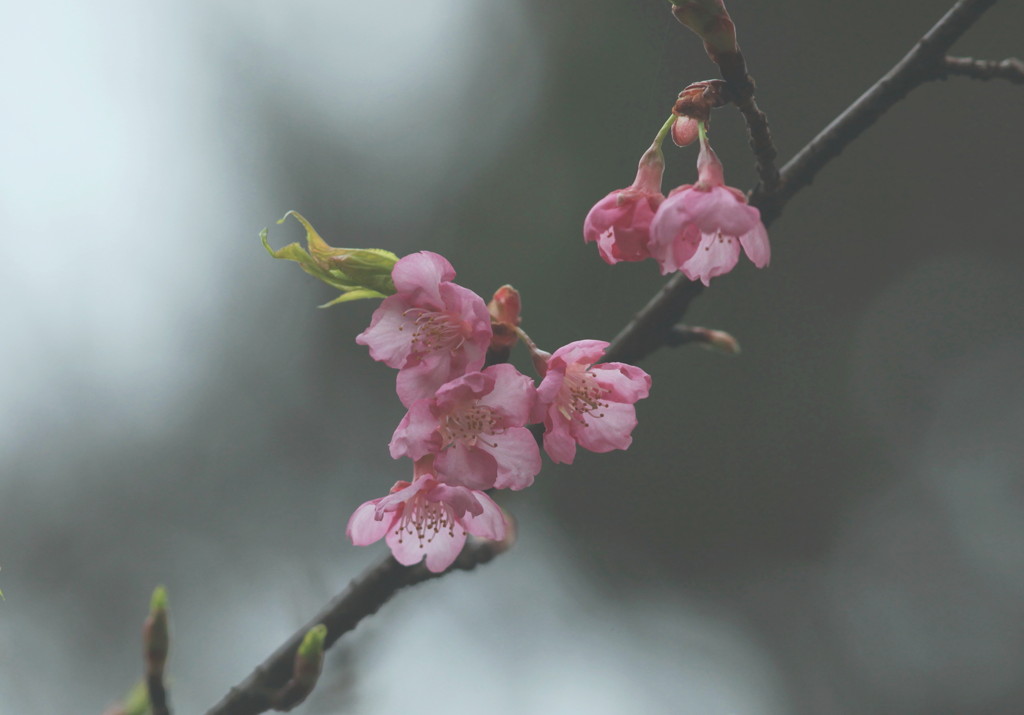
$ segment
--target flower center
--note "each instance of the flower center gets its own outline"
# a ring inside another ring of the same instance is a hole
[[[402,515],[396,525],[394,533],[398,536],[399,542],[403,543],[406,535],[415,537],[419,543],[421,548],[426,544],[431,543],[436,536],[443,531],[447,531],[450,538],[455,534],[456,522],[447,506],[439,502],[430,501],[418,495],[405,503]]]
[[[480,435],[496,435],[499,430],[499,421],[492,408],[474,403],[469,406],[446,415],[440,424],[440,432],[445,448],[459,442],[468,447],[475,447],[478,440],[484,442],[490,446],[495,447],[494,443],[487,442]]]
[[[413,330],[411,337],[411,347],[413,353],[431,353],[436,351],[445,350],[454,353],[465,343],[464,324],[457,316],[442,312],[430,311],[420,308],[411,308],[403,312],[403,316],[411,317]],[[400,326],[399,330],[404,330],[406,326]]]
[[[609,391],[598,384],[594,373],[582,365],[571,365],[567,368],[559,397],[559,412],[568,420],[575,420],[581,423],[584,427],[588,426],[587,417],[599,418],[604,416],[603,410],[610,405],[600,399]]]

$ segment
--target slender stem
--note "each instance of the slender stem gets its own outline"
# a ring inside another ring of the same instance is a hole
[[[968,57],[952,57],[946,56],[937,73],[936,79],[945,79],[953,74],[981,80],[1002,79],[1015,84],[1024,84],[1024,62],[1016,58],[1008,58],[1001,60],[980,60]]]
[[[901,100],[913,89],[936,76],[937,68],[943,65],[945,54],[954,43],[996,0],[959,0],[914,47],[911,51],[859,98],[827,126],[785,165],[781,171],[782,187],[772,194],[756,189],[750,197],[751,204],[760,208],[766,226],[779,216],[784,204],[801,189],[811,183],[817,173],[865,130],[876,122],[888,109]]]
[[[664,140],[670,131],[677,118],[674,114],[669,116],[669,117],[660,129],[655,138],[652,147],[659,147],[663,144]]]
[[[437,573],[429,572],[423,563],[410,567],[402,566],[390,556],[352,582],[347,589],[337,596],[318,614],[291,636],[244,680],[230,691],[220,702],[208,711],[206,715],[253,715],[270,710],[272,695],[286,684],[292,676],[296,652],[307,632],[321,623],[328,628],[323,648],[329,648],[344,634],[354,629],[363,618],[373,614],[399,590],[459,570],[472,570],[477,566],[488,562],[508,548],[507,542],[469,541],[448,571]]]

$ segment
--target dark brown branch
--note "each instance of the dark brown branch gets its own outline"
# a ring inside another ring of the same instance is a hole
[[[777,218],[786,202],[800,190],[812,182],[817,173],[865,130],[872,125],[889,109],[919,85],[932,79],[950,47],[996,0],[959,0],[915,46],[912,50],[849,107],[827,126],[782,168],[782,188],[770,196],[756,189],[750,197],[751,204],[761,209],[764,222],[768,225]]]
[[[905,57],[823,130],[781,169],[781,183],[776,191],[769,193],[760,184],[751,194],[750,203],[761,210],[764,223],[767,227],[778,217],[787,201],[812,181],[818,172],[891,107],[906,96],[912,89],[936,76],[937,66],[945,61],[945,54],[954,43],[996,0],[959,0],[954,5]],[[676,274],[614,339],[606,355],[609,361],[637,362],[664,345],[674,325],[682,319],[690,303],[701,291],[701,285],[689,281],[681,274]],[[741,72],[747,77],[745,66],[728,67],[729,74]],[[723,77],[728,68],[723,66]]]
[[[292,676],[296,652],[307,632],[318,624],[324,624],[328,630],[323,646],[328,649],[344,634],[354,629],[362,619],[373,614],[398,591],[406,587],[436,578],[456,570],[471,570],[481,564],[486,563],[508,548],[508,542],[469,541],[450,569],[439,574],[428,571],[423,563],[410,567],[402,566],[390,556],[355,580],[320,612],[291,636],[244,680],[230,691],[207,715],[254,715],[271,709],[273,694],[286,685]]]
[[[726,98],[734,104],[744,117],[747,126],[750,147],[754,155],[760,188],[766,193],[772,193],[778,189],[780,182],[780,173],[775,163],[777,152],[770,133],[766,115],[758,106],[754,96],[755,86],[753,79],[748,73],[744,57],[740,51],[734,54],[720,56],[716,59],[726,83]]]
[[[1001,60],[980,60],[968,57],[956,57],[946,56],[936,75],[936,79],[945,79],[952,75],[958,75],[981,80],[1001,79],[1016,84],[1024,84],[1024,62],[1016,58],[1008,58]]]

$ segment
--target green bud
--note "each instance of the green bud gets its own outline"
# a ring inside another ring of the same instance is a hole
[[[143,636],[144,654],[148,674],[161,674],[165,665],[169,649],[168,604],[167,591],[162,585],[155,589],[151,599],[150,612],[143,625]]]
[[[290,211],[276,223],[282,224],[289,216],[293,216],[305,227],[308,251],[295,242],[275,251],[269,245],[267,228],[260,232],[260,236],[265,249],[275,258],[296,261],[305,272],[343,292],[339,297],[321,306],[326,307],[337,303],[366,298],[384,298],[396,292],[390,273],[398,259],[397,254],[381,249],[354,249],[336,248],[327,244],[305,218],[296,212]]]
[[[327,633],[327,628],[324,624],[319,624],[308,631],[298,649],[298,656],[303,658],[312,659],[319,658],[323,653],[325,640]]]
[[[121,711],[125,715],[147,715],[150,711],[150,702],[148,689],[144,681],[139,681],[128,694],[123,702]]]
[[[150,612],[155,613],[158,611],[168,611],[168,597],[166,588],[162,586],[158,586],[154,591],[151,598]]]

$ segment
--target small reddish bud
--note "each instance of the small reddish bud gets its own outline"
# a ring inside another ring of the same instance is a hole
[[[488,306],[493,333],[490,346],[490,350],[509,349],[516,343],[518,338],[516,330],[521,321],[521,300],[520,295],[516,289],[509,285],[504,285],[496,291]]]
[[[725,82],[721,80],[706,80],[690,84],[680,92],[672,110],[673,114],[680,117],[688,117],[708,123],[710,118],[711,109],[723,106],[727,103],[724,97]]]

